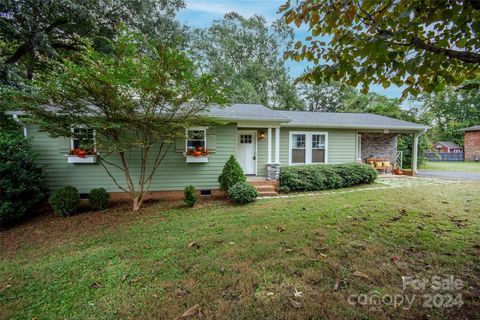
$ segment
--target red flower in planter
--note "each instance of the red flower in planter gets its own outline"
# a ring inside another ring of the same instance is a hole
[[[193,148],[188,148],[186,154],[188,156],[198,157],[203,156],[208,156],[209,154],[209,150],[203,147],[195,147]]]
[[[69,155],[78,156],[76,157],[82,158],[86,157],[88,155],[95,155],[95,151],[90,149],[77,148],[73,148],[75,149],[70,150]]]

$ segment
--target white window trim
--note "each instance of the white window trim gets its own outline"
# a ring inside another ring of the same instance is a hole
[[[71,145],[70,146],[70,150],[74,150],[74,130],[77,129],[88,129],[88,127],[84,126],[73,126],[75,127],[71,127],[72,137],[70,140]],[[93,129],[93,145],[95,153],[97,151],[96,146],[96,131],[97,130]]]
[[[328,164],[328,132],[303,131],[289,131],[289,165],[292,166],[298,165],[315,164]],[[297,134],[305,134],[305,142],[306,150],[305,154],[306,162],[304,163],[292,163],[292,157],[293,135]],[[312,153],[312,135],[325,135],[325,162],[321,163],[311,163]]]
[[[362,135],[359,133],[357,133],[357,138],[356,136],[357,141],[356,156],[356,160],[358,161],[362,161],[362,157],[361,153],[362,143],[361,144],[362,139]]]
[[[187,152],[188,144],[188,131],[192,130],[203,131],[204,131],[204,137],[205,145],[205,149],[208,149],[207,140],[207,127],[190,127],[185,129],[185,153]]]

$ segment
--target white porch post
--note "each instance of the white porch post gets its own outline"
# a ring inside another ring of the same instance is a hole
[[[268,143],[267,152],[267,162],[268,164],[272,163],[272,138],[271,140],[272,132],[272,128],[270,127],[268,128],[267,137],[267,145]]]
[[[417,172],[418,154],[418,146],[419,134],[417,133],[414,134],[414,139],[412,149],[412,160],[411,167],[413,172],[415,173]]]
[[[280,163],[280,127],[276,127],[275,130],[275,163],[278,164]]]

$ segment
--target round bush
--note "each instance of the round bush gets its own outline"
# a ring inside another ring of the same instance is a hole
[[[80,197],[77,189],[71,186],[67,186],[52,193],[49,198],[49,202],[51,206],[56,213],[61,216],[68,216],[75,212],[78,208],[80,203]]]
[[[110,194],[103,188],[95,188],[90,191],[90,192],[88,197],[90,206],[95,210],[99,211],[100,210],[104,210],[108,208],[108,206],[110,198]]]
[[[226,163],[219,178],[220,185],[223,190],[228,191],[231,187],[237,183],[247,181],[242,168],[233,155],[231,155],[229,159]]]
[[[193,207],[195,204],[197,200],[197,196],[195,187],[191,185],[185,187],[184,194],[184,200],[185,204],[189,207]]]
[[[246,182],[239,182],[229,188],[228,195],[229,197],[234,203],[239,204],[245,204],[249,203],[254,202],[257,197],[258,197],[258,193],[255,187]]]
[[[0,225],[14,221],[26,215],[32,207],[45,197],[45,176],[41,169],[37,168],[34,162],[36,156],[31,150],[28,140],[23,135],[15,133],[3,132],[1,127],[0,132]]]

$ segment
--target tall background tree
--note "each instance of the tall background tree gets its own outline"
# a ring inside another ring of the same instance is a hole
[[[464,90],[455,90],[452,88],[446,88],[445,90],[434,94],[425,94],[419,97],[417,102],[419,107],[419,118],[425,122],[431,124],[432,128],[429,132],[429,136],[433,142],[440,141],[453,141],[463,146],[463,132],[459,131],[460,129],[480,124],[480,89]]]
[[[303,23],[309,27],[311,35],[295,44],[294,49],[286,52],[287,56],[297,61],[305,59],[313,62],[316,66],[313,70],[305,74],[303,78],[319,82],[339,81],[356,87],[361,84],[363,92],[367,92],[370,84],[379,84],[386,88],[393,84],[406,87],[403,94],[404,99],[408,94],[416,95],[421,92],[441,91],[446,85],[459,85],[467,79],[477,79],[480,75],[480,2],[475,0],[387,0],[359,1],[327,0],[323,1],[307,0],[292,2],[288,0],[280,9],[287,23],[293,23],[299,28]]]
[[[158,40],[171,41],[179,34],[180,26],[174,19],[177,10],[184,6],[183,0],[145,0],[139,1],[115,0],[0,0],[0,83],[7,84],[18,83],[18,75],[31,79],[37,70],[46,68],[52,60],[61,59],[64,55],[81,50],[85,48],[86,39],[91,39],[97,49],[109,50],[105,39],[111,39],[121,24]]]
[[[204,70],[217,75],[222,83],[226,86],[229,100],[238,103],[260,103],[272,108],[287,109],[300,109],[304,106],[299,98],[294,84],[289,75],[282,56],[284,51],[289,49],[294,38],[293,30],[281,21],[275,21],[270,27],[263,17],[255,15],[247,19],[236,13],[227,13],[223,19],[214,21],[211,26],[205,29],[197,29],[192,32],[191,46],[193,54],[201,64]]]

